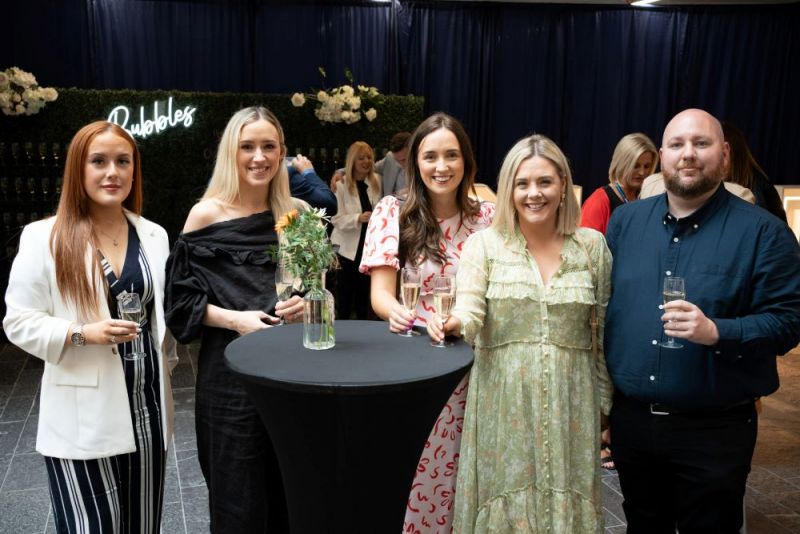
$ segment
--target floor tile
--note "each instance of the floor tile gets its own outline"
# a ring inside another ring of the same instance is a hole
[[[13,396],[34,396],[38,391],[41,383],[42,373],[43,372],[41,368],[29,369],[25,368],[19,375],[13,391]]]
[[[0,385],[9,385],[13,386],[16,382],[21,371],[24,365],[24,360],[12,360],[10,361],[0,361]]]
[[[187,450],[195,450],[197,447],[196,441],[195,422],[194,411],[190,412],[179,412],[175,413],[174,424],[174,442],[176,451]]]
[[[37,452],[35,448],[38,426],[38,413],[33,412],[26,421],[14,454],[24,454]]]
[[[195,394],[195,390],[194,387],[178,388],[173,387],[174,408],[176,412],[189,411],[194,412],[195,408],[194,398]]]
[[[181,489],[186,488],[200,486],[205,486],[205,481],[198,460],[196,450],[188,450],[184,451],[176,451],[177,461],[178,466],[177,468]]]
[[[165,504],[162,513],[162,534],[187,534],[184,522],[183,511],[183,506],[181,502],[174,503],[169,503]]]
[[[4,492],[0,496],[0,532],[7,533],[37,533],[44,532],[47,523],[50,501],[47,489],[40,489],[36,490]]]
[[[1,488],[3,494],[20,490],[43,489],[47,489],[48,484],[45,463],[43,457],[37,453],[32,454],[18,454],[13,457],[7,472],[5,479]]]
[[[186,523],[186,532],[193,534],[204,534],[210,532],[209,524],[208,497],[205,485],[191,488],[182,489],[182,495],[184,506],[184,515]]]
[[[4,422],[25,421],[31,411],[34,401],[35,396],[29,396],[19,397],[12,395],[8,400],[0,418],[0,423]]]
[[[24,421],[16,421],[18,422],[0,423],[0,458],[6,457],[10,458],[17,446],[21,434],[24,426]]]
[[[176,468],[167,468],[165,474],[164,497],[164,504],[176,503],[180,503],[181,499],[180,488],[178,473]]]
[[[177,366],[176,366],[172,373],[171,378],[173,389],[178,388],[182,388],[193,387],[195,383],[195,375],[191,365],[189,362],[182,362]]]

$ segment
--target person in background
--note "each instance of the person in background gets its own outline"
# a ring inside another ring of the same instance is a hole
[[[644,179],[655,172],[658,162],[658,157],[656,149],[652,141],[644,133],[633,133],[625,136],[616,144],[609,169],[609,184],[595,190],[585,201],[583,205],[580,226],[594,229],[604,233],[612,213],[616,208],[626,203],[634,201],[638,198]]]
[[[777,191],[753,156],[746,141],[744,134],[732,122],[722,121],[723,134],[730,147],[730,158],[726,181],[737,184],[752,191],[755,197],[755,204],[765,209],[786,223],[788,221],[779,195]]]
[[[626,205],[615,212],[605,235],[614,259],[605,334],[607,365],[616,390],[609,423],[629,533],[739,532],[743,522],[743,500],[757,435],[758,418],[753,400],[776,391],[779,385],[776,357],[794,348],[800,340],[800,247],[788,226],[764,210],[735,197],[721,186],[728,165],[729,149],[718,121],[704,110],[690,109],[678,113],[665,128],[660,156],[667,193]],[[664,278],[683,277],[685,297],[664,303]],[[666,337],[676,338],[681,348],[662,347]]]
[[[139,150],[130,135],[113,123],[98,121],[82,127],[72,139],[67,154],[60,202],[55,216],[25,226],[10,274],[6,296],[7,312],[3,324],[8,339],[25,351],[44,360],[36,448],[45,457],[55,528],[59,532],[125,532],[158,533],[161,527],[166,451],[171,438],[173,410],[170,373],[176,361],[174,340],[165,327],[163,307],[164,267],[170,247],[165,229],[139,216],[142,204],[142,174]],[[118,317],[116,297],[128,293],[139,294],[143,313],[140,324]],[[144,356],[133,359],[133,341],[138,337]]]
[[[342,319],[349,319],[354,311],[356,319],[363,320],[367,319],[369,310],[370,278],[359,271],[367,227],[373,208],[381,198],[380,179],[374,171],[374,157],[372,148],[365,142],[357,141],[349,147],[346,158],[346,171],[344,180],[337,189],[336,194],[338,209],[337,213],[331,220],[333,227],[331,243],[339,246],[338,253],[341,269],[337,271],[336,298],[337,318]]]
[[[411,134],[407,132],[399,132],[392,136],[389,145],[389,153],[375,164],[375,171],[381,178],[381,188],[383,196],[393,195],[400,196],[405,194],[406,186],[405,170],[409,151],[408,144]],[[331,180],[331,189],[335,192],[338,183],[344,179],[344,169],[338,169],[334,174]]]
[[[337,207],[337,201],[333,192],[317,174],[311,161],[300,153],[293,158],[286,160],[289,176],[290,193],[292,197],[305,201],[311,206],[316,208],[325,209],[328,216],[336,215]]]
[[[437,113],[422,121],[409,140],[409,158],[407,166],[408,194],[405,201],[390,195],[379,201],[370,219],[360,269],[371,276],[371,303],[376,314],[388,323],[391,332],[404,332],[415,326],[423,328],[433,315],[432,278],[437,274],[455,275],[458,269],[463,244],[470,235],[490,225],[494,212],[494,204],[469,198],[477,171],[470,141],[462,125],[454,118],[443,113]],[[436,422],[422,454],[409,498],[403,531],[414,532],[437,528],[441,532],[450,532],[453,502],[467,380],[466,376],[454,391]],[[406,266],[419,268],[423,282],[416,309],[408,310],[397,299],[397,271]]]
[[[280,315],[288,322],[302,322],[302,299],[295,295],[285,302],[278,301],[275,286],[275,265],[267,250],[279,243],[274,224],[286,212],[307,207],[306,203],[290,197],[283,130],[276,116],[264,107],[249,107],[238,111],[231,117],[221,137],[211,181],[202,199],[191,209],[182,232],[174,246],[167,265],[168,283],[166,294],[167,324],[180,342],[187,343],[201,337],[196,384],[196,423],[198,458],[208,488],[211,528],[213,533],[288,532],[288,520],[280,472],[270,438],[253,403],[238,379],[222,360],[225,347],[237,337],[277,324]]]
[[[457,292],[455,308],[444,326],[437,317],[427,323],[428,334],[436,342],[446,334],[461,335],[475,346],[475,363],[471,369],[455,501],[454,531],[465,534],[492,532],[603,532],[603,515],[600,469],[595,456],[602,423],[610,411],[612,388],[601,349],[602,326],[610,290],[611,256],[599,231],[577,227],[580,210],[572,189],[571,173],[565,156],[552,140],[538,134],[516,142],[505,158],[498,179],[498,209],[491,228],[470,236],[464,246],[456,282]]]

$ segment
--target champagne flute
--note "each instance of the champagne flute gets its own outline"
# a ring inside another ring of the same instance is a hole
[[[419,269],[414,267],[404,267],[401,272],[401,297],[403,306],[412,313],[416,308],[420,294],[421,288],[421,275]],[[397,334],[404,337],[411,337],[420,335],[420,332],[414,331],[413,327],[403,332]]]
[[[141,334],[141,325],[143,317],[143,310],[139,294],[125,292],[117,296],[118,311],[120,319],[137,323]],[[131,343],[132,352],[123,355],[123,359],[130,361],[142,360],[145,356],[142,346],[141,335],[135,339]]]
[[[681,277],[665,277],[662,292],[664,304],[677,300],[682,300],[686,298],[684,279]],[[682,348],[682,344],[678,343],[670,336],[668,336],[668,341],[659,343],[661,347],[673,349]]]
[[[285,301],[291,297],[294,287],[294,277],[283,259],[277,263],[275,274],[275,283],[278,300]],[[280,326],[285,324],[285,319],[282,315],[279,322]]]
[[[455,279],[450,275],[436,275],[433,280],[433,291],[434,305],[437,315],[441,321],[443,326],[449,317],[453,306],[455,302]],[[453,344],[443,339],[437,343],[431,342],[431,346],[443,348]]]

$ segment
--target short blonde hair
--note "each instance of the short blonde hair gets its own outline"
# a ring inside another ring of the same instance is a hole
[[[658,152],[652,140],[646,134],[637,132],[626,135],[618,142],[613,153],[608,173],[609,182],[612,184],[618,181],[622,178],[631,175],[641,155],[648,152],[653,154],[653,161],[651,167],[647,170],[646,176],[654,174],[659,160]]]
[[[513,236],[519,228],[519,223],[513,199],[514,181],[519,169],[523,162],[533,157],[540,157],[550,162],[555,168],[558,174],[564,182],[564,192],[563,205],[559,206],[557,214],[557,232],[561,235],[570,235],[574,233],[577,227],[580,216],[580,207],[573,191],[572,175],[567,158],[556,144],[545,136],[537,134],[519,140],[510,150],[503,161],[498,177],[498,187],[496,212],[492,226],[499,232],[508,237]]]
[[[237,111],[228,122],[220,140],[215,165],[210,182],[201,200],[213,198],[229,204],[240,201],[239,176],[237,161],[237,154],[242,131],[244,127],[260,120],[265,120],[274,126],[277,132],[282,156],[286,155],[285,139],[283,130],[276,116],[267,108],[259,106],[252,106]],[[289,186],[288,170],[281,160],[277,173],[271,181],[268,188],[268,197],[271,211],[276,220],[282,215],[292,209],[292,205]]]
[[[358,156],[363,152],[369,153],[373,158],[373,166],[366,181],[372,189],[379,190],[381,186],[380,180],[374,169],[374,152],[370,145],[363,141],[356,141],[350,145],[346,156],[345,169],[345,177],[344,181],[351,195],[357,195],[356,184],[356,180],[354,172]]]

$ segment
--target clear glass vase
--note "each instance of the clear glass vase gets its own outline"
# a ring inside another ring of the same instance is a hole
[[[303,347],[314,350],[322,350],[329,349],[335,346],[334,312],[335,308],[334,297],[325,287],[325,280],[326,270],[311,276],[305,285],[308,290],[304,298],[304,309],[303,318],[304,322],[303,335]]]

